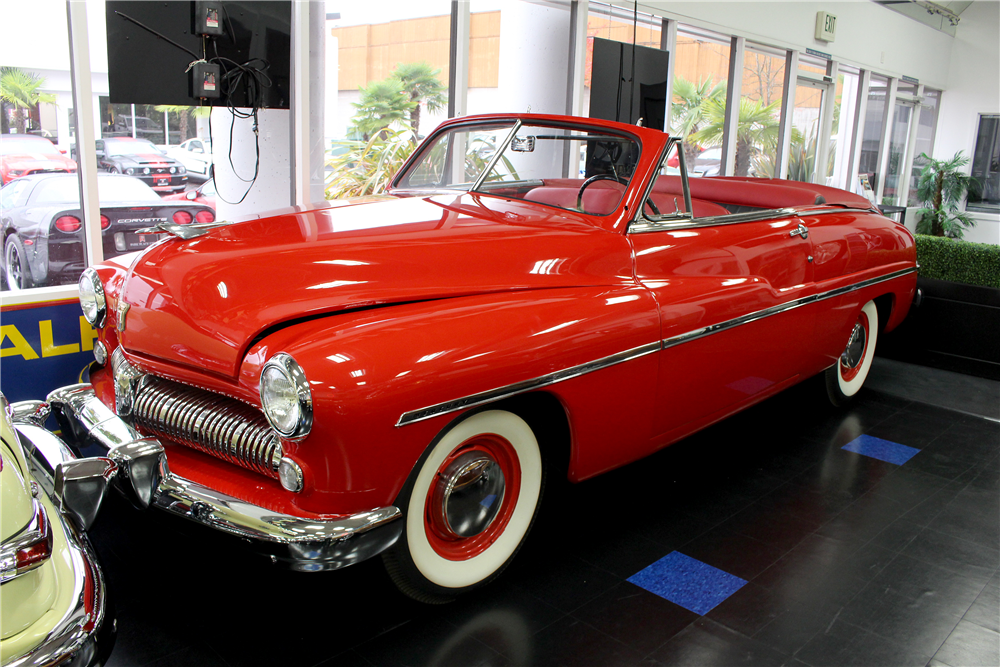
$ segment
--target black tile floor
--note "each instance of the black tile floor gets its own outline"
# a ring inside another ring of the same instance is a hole
[[[1000,424],[990,411],[999,408],[1000,384],[879,359],[867,386],[848,410],[829,408],[817,382],[802,384],[643,461],[579,485],[553,486],[528,542],[501,579],[480,592],[445,606],[423,606],[398,594],[376,559],[335,573],[292,574],[236,552],[157,513],[139,514],[114,497],[90,532],[111,583],[118,608],[118,638],[109,665],[154,666],[591,665],[985,666],[1000,666]],[[625,580],[675,551],[748,581],[739,590],[702,616]],[[840,449],[862,434],[921,450],[901,466]]]

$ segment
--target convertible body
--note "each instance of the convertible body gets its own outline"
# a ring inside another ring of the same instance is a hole
[[[99,328],[100,346],[91,384],[62,388],[48,398],[68,434],[99,441],[140,472],[115,477],[137,506],[151,505],[256,542],[260,549],[300,570],[335,569],[383,551],[390,574],[406,593],[433,602],[488,582],[510,561],[533,521],[546,472],[577,482],[629,463],[823,371],[834,403],[850,400],[865,379],[878,333],[902,322],[916,291],[914,238],[857,195],[814,184],[737,178],[688,179],[679,142],[655,130],[596,120],[538,115],[494,115],[448,121],[420,146],[385,194],[234,224],[200,227],[198,236],[179,237],[90,269],[80,281],[85,316]]]

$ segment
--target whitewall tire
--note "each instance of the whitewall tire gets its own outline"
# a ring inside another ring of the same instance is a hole
[[[845,405],[858,393],[867,378],[873,359],[879,330],[878,311],[873,301],[868,301],[859,313],[857,321],[849,337],[844,351],[836,364],[826,370],[826,385],[831,402],[837,406]]]
[[[449,428],[433,443],[400,495],[399,504],[405,513],[405,525],[399,542],[383,557],[390,576],[403,592],[424,602],[445,602],[464,592],[488,583],[502,571],[517,552],[529,531],[536,515],[544,483],[544,467],[537,439],[528,424],[514,413],[501,410],[488,410],[476,413]]]

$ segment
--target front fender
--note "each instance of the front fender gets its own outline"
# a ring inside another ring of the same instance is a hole
[[[278,351],[291,354],[305,371],[313,394],[314,424],[309,437],[285,450],[303,467],[307,485],[297,503],[309,511],[345,513],[391,503],[423,451],[441,429],[471,405],[398,426],[403,414],[559,372],[637,348],[649,349],[645,356],[558,382],[547,389],[563,403],[570,421],[574,451],[571,465],[587,470],[614,466],[608,460],[580,458],[592,440],[597,447],[614,430],[627,430],[616,446],[626,448],[630,437],[645,444],[649,436],[650,402],[655,395],[656,370],[655,355],[659,339],[659,321],[653,297],[643,287],[586,287],[480,295],[394,306],[332,316],[283,328],[252,347],[241,367],[239,381],[246,393],[255,392],[263,363]]]

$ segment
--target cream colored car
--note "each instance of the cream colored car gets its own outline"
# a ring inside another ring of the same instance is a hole
[[[84,532],[95,517],[109,482],[118,466],[108,458],[77,458],[64,442],[41,427],[48,414],[48,405],[34,401],[11,404],[0,393],[0,539],[0,662],[3,666],[80,665],[101,664],[114,642],[114,621],[108,617],[105,585],[98,562]]]

